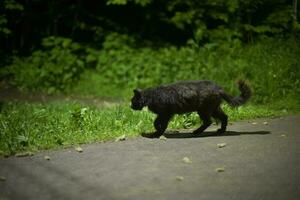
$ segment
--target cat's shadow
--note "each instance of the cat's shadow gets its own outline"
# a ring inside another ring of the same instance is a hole
[[[216,131],[204,131],[204,132],[200,134],[196,134],[189,131],[185,131],[181,132],[177,131],[166,131],[163,135],[167,138],[171,139],[190,138],[210,137],[219,137],[230,136],[249,135],[264,135],[271,134],[271,132],[267,131],[226,131],[225,133],[221,134],[216,133]],[[153,133],[142,133],[141,136],[148,138],[153,138]]]

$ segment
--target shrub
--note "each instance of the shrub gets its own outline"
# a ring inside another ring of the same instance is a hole
[[[178,48],[172,46],[155,49],[148,47],[136,48],[133,44],[133,39],[120,35],[118,41],[113,37],[107,37],[104,44],[104,48],[100,51],[96,68],[105,86],[118,88],[118,90],[126,90],[129,97],[131,94],[131,89],[138,87],[142,88],[181,80],[194,79],[208,79],[213,80],[225,87],[228,92],[235,94],[237,93],[237,88],[235,82],[238,78],[244,78],[249,80],[255,93],[252,100],[257,103],[266,103],[278,98],[291,96],[295,97],[300,95],[300,83],[297,77],[300,76],[299,72],[300,62],[299,56],[300,48],[296,44],[299,39],[291,38],[287,40],[279,39],[272,39],[264,38],[260,41],[254,44],[242,47],[239,43],[236,44],[217,46],[213,44],[208,44],[202,47],[189,45]]]
[[[33,52],[31,56],[24,58],[15,57],[12,64],[8,67],[8,72],[14,76],[13,83],[23,89],[33,91],[43,91],[49,93],[54,93],[62,91],[66,91],[71,88],[74,83],[79,79],[80,75],[84,69],[84,59],[77,55],[82,47],[78,44],[73,42],[70,39],[57,37],[50,37],[43,40],[42,44],[45,50],[38,50]]]
[[[123,34],[111,33],[105,39],[100,50],[85,48],[69,39],[54,37],[43,39],[44,50],[35,51],[29,58],[15,58],[13,64],[8,68],[10,73],[14,75],[14,83],[18,86],[33,91],[45,91],[49,93],[60,92],[76,92],[88,95],[128,97],[132,95],[132,89],[137,87],[144,88],[181,80],[202,79],[212,80],[223,86],[225,90],[234,95],[238,93],[235,81],[239,78],[244,78],[249,80],[254,91],[252,101],[256,103],[268,103],[281,98],[299,99],[300,93],[300,83],[298,79],[300,71],[300,53],[299,38],[284,39],[280,38],[263,38],[255,43],[243,46],[239,43],[234,42],[225,44],[209,43],[201,47],[191,40],[184,46],[179,47],[171,46],[157,47],[141,45],[135,38]]]

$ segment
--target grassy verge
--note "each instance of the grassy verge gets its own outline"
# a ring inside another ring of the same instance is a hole
[[[62,148],[80,144],[87,143],[111,140],[123,135],[127,137],[136,136],[143,132],[150,132],[154,130],[152,125],[155,115],[145,110],[141,112],[136,112],[131,110],[128,105],[120,105],[108,108],[98,108],[90,106],[86,106],[75,103],[64,103],[60,102],[44,104],[13,102],[8,102],[1,105],[0,122],[0,155],[12,155],[21,152],[32,152],[40,150]],[[289,107],[281,107],[279,103],[276,107],[248,105],[237,109],[232,109],[224,104],[224,108],[228,114],[231,121],[243,119],[276,116],[290,113]],[[200,123],[196,114],[188,114],[190,115],[175,116],[169,126],[170,129],[181,128],[191,128],[196,126]]]

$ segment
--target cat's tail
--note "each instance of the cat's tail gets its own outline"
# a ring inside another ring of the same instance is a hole
[[[228,102],[230,106],[235,107],[241,106],[242,105],[246,103],[250,98],[252,94],[251,88],[250,88],[249,84],[248,84],[243,80],[239,80],[238,83],[239,88],[240,92],[240,96],[233,97],[225,92],[224,92],[221,94],[223,99],[227,102]]]

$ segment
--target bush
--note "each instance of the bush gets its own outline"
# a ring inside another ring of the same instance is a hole
[[[33,91],[41,91],[49,93],[54,93],[69,90],[76,82],[80,77],[80,75],[84,69],[84,62],[82,57],[78,56],[78,52],[82,51],[82,47],[78,44],[73,42],[70,39],[57,37],[44,38],[42,44],[45,50],[40,50],[34,51],[30,57],[22,58],[15,57],[12,64],[8,67],[7,71],[14,76],[13,83],[23,89]]]
[[[214,43],[209,43],[203,46],[199,46],[191,40],[183,47],[168,46],[157,48],[150,46],[143,46],[134,38],[127,35],[112,33],[106,37],[101,49],[97,50],[83,47],[69,39],[52,37],[43,40],[44,50],[35,51],[29,58],[15,58],[13,64],[8,68],[10,73],[14,75],[14,83],[18,86],[31,91],[45,91],[49,93],[62,92],[76,92],[88,95],[123,97],[128,97],[132,95],[132,89],[149,87],[181,80],[204,79],[212,80],[223,86],[225,90],[234,95],[238,93],[235,81],[239,78],[248,79],[254,91],[252,101],[256,103],[268,103],[278,99],[300,99],[300,82],[298,78],[300,74],[300,51],[299,38],[282,39],[278,38],[264,38],[253,44],[245,46],[235,42],[218,44]]]
[[[293,38],[288,40],[278,39],[270,39],[266,38],[254,44],[243,47],[237,44],[217,46],[213,44],[208,44],[202,47],[192,44],[178,48],[172,46],[156,49],[145,47],[140,48],[132,47],[133,39],[121,35],[121,36],[107,37],[104,44],[104,48],[100,51],[96,68],[99,74],[99,79],[102,79],[104,86],[110,87],[114,87],[121,91],[127,91],[127,96],[131,96],[131,89],[138,87],[142,88],[181,80],[196,79],[208,79],[213,80],[225,87],[228,92],[235,94],[237,93],[237,88],[235,82],[238,78],[244,78],[249,80],[253,88],[254,92],[253,100],[257,103],[265,103],[284,97],[292,96],[292,98],[300,96],[300,83],[297,77],[299,77],[300,57],[300,49],[297,45],[299,39]],[[119,38],[118,42],[115,38]]]

